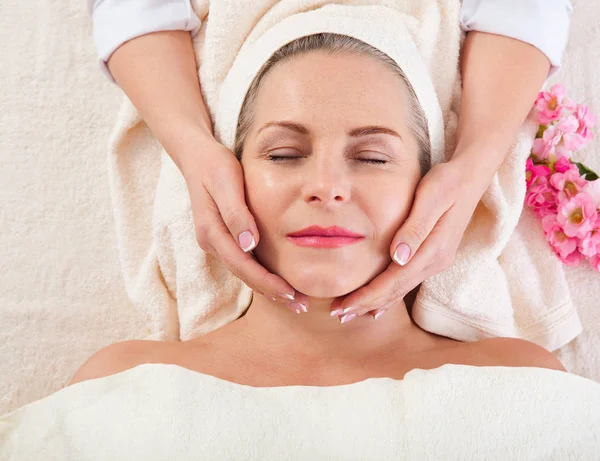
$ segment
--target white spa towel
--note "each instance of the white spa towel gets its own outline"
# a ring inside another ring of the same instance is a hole
[[[297,386],[258,388],[236,384],[173,365],[145,364],[119,374],[76,384],[0,418],[0,458],[4,461],[185,460],[278,460],[461,460],[493,460],[562,461],[569,459],[597,461],[600,450],[600,384],[575,375],[548,369],[446,365],[434,370],[412,370],[401,380],[377,378],[347,385],[328,387]]]
[[[293,39],[313,33],[330,32],[351,35],[376,47],[397,61],[408,77],[427,116],[432,146],[432,163],[448,159],[452,152],[460,97],[459,53],[462,37],[459,25],[460,0],[415,1],[407,0],[330,2],[311,0],[237,2],[224,0],[217,2],[195,1],[193,7],[204,25],[195,40],[202,90],[215,125],[215,136],[228,147],[233,147],[237,118],[246,91],[258,69],[273,52]],[[218,261],[201,251],[195,240],[190,203],[184,179],[172,161],[151,136],[133,106],[126,100],[112,137],[109,156],[111,187],[122,267],[129,296],[145,317],[154,339],[190,339],[236,319],[250,302],[251,291]],[[582,327],[571,303],[562,268],[545,243],[534,222],[515,231],[522,209],[525,187],[524,166],[535,134],[535,123],[529,119],[482,200],[465,235],[453,267],[424,282],[412,312],[416,322],[428,331],[465,341],[494,336],[513,336],[530,340],[553,350],[572,340]]]

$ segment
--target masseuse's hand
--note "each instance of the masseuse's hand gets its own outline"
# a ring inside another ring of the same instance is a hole
[[[178,156],[189,160],[181,163],[181,170],[187,184],[190,196],[197,240],[201,248],[220,260],[238,277],[254,290],[272,299],[281,301],[291,310],[299,313],[306,310],[308,304],[306,296],[295,292],[293,288],[280,277],[268,271],[254,259],[250,252],[258,243],[260,238],[255,221],[245,203],[243,171],[240,164],[232,152],[213,138],[203,138],[198,144],[191,140],[187,148],[196,150],[193,155]]]
[[[390,255],[393,261],[388,268],[369,283],[343,298],[338,298],[332,303],[331,310],[345,310],[339,319],[346,315],[345,321],[355,318],[352,314],[359,316],[368,313],[377,318],[402,298],[425,279],[451,266],[459,243],[473,213],[489,182],[488,178],[473,174],[463,158],[436,165],[424,176],[418,185],[413,205],[408,217],[396,234],[390,249]]]

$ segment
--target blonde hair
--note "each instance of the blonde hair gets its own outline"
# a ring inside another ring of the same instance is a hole
[[[238,159],[241,159],[244,143],[253,121],[257,97],[260,86],[265,76],[275,65],[288,61],[294,57],[313,51],[326,51],[332,53],[361,54],[369,56],[386,66],[400,77],[406,88],[408,96],[407,125],[417,142],[419,149],[419,162],[422,176],[431,168],[431,148],[426,117],[413,89],[404,73],[394,60],[384,53],[362,41],[349,36],[331,33],[319,33],[297,39],[287,44],[275,52],[261,68],[255,77],[245,97],[238,120],[234,148],[234,152]]]

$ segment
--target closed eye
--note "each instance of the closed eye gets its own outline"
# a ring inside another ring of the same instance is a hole
[[[269,155],[267,160],[274,162],[280,162],[289,161],[297,159],[302,158],[301,156],[287,156]],[[387,162],[386,160],[369,158],[360,158],[356,159],[363,163],[372,164],[386,164]]]
[[[386,164],[387,162],[386,160],[369,158],[360,158],[358,160],[364,163],[377,164]]]
[[[301,158],[301,156],[288,155],[284,156],[278,155],[268,155],[267,158],[269,161],[276,162],[280,162],[293,160]]]

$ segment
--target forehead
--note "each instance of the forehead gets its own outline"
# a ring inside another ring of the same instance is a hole
[[[257,96],[255,111],[255,121],[281,120],[292,119],[318,125],[339,123],[392,125],[405,123],[403,115],[406,95],[404,83],[398,74],[388,66],[372,57],[364,54],[331,53],[320,51],[315,51],[296,56],[284,62],[276,64],[263,78]]]

